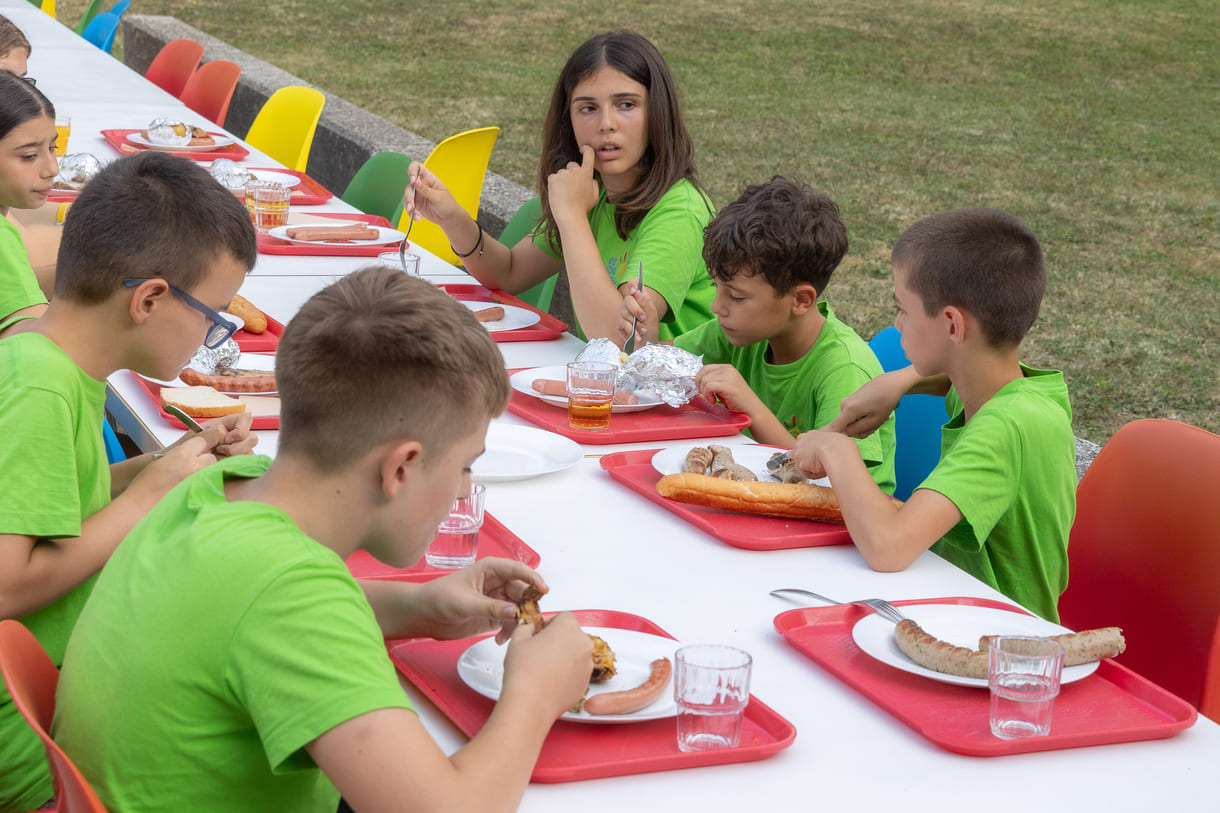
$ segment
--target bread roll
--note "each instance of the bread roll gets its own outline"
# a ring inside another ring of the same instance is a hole
[[[247,332],[259,334],[264,333],[269,325],[265,314],[242,296],[236,294],[226,310],[244,320],[244,328]]]
[[[792,484],[725,480],[693,473],[681,473],[663,476],[657,484],[657,490],[662,496],[680,502],[732,511],[778,517],[842,522],[842,514],[832,489],[810,484]]]
[[[163,387],[160,392],[162,405],[173,404],[191,417],[208,419],[246,411],[246,405],[240,401],[218,392],[211,387],[203,386],[193,386],[191,387]]]

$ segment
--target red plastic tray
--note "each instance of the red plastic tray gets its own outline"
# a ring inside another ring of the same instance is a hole
[[[240,349],[244,352],[274,352],[284,331],[284,325],[263,312],[267,319],[267,329],[263,334],[251,333],[243,328],[235,333],[232,338],[236,341]]]
[[[490,334],[496,342],[543,341],[556,339],[567,330],[568,325],[555,317],[528,304],[502,291],[488,288],[475,284],[443,284],[438,286],[459,300],[492,302],[509,305],[535,312],[541,316],[540,321],[528,327],[507,331],[497,331]]]
[[[212,150],[204,151],[166,151],[172,154],[200,161],[209,161],[219,158],[227,158],[239,161],[249,155],[249,151],[239,143],[233,142]],[[122,154],[132,154],[150,149],[132,142],[127,138],[132,134],[141,132],[141,128],[115,129],[102,130],[101,134],[110,145]],[[222,133],[212,132],[213,135],[226,135]]]
[[[257,238],[258,252],[271,255],[376,257],[382,253],[398,250],[398,242],[374,245],[314,244],[293,243],[260,233]],[[351,221],[357,221],[388,228],[392,228],[388,220],[381,216],[356,213],[319,213],[314,217]]]
[[[750,550],[774,550],[846,544],[853,542],[844,524],[809,520],[794,520],[737,513],[676,502],[663,497],[656,491],[656,484],[662,476],[650,463],[657,449],[611,453],[602,457],[599,462],[612,478],[729,545]]]
[[[485,513],[483,526],[479,535],[477,558],[498,557],[520,561],[531,567],[536,567],[540,561],[540,555],[509,530],[489,513]],[[384,564],[364,551],[358,551],[347,559],[347,564],[354,577],[364,579],[424,582],[454,571],[436,569],[427,565],[424,559],[407,568],[397,569]]]
[[[732,412],[721,405],[712,403],[700,396],[683,406],[674,408],[664,404],[644,411],[613,415],[608,429],[594,432],[570,428],[566,411],[540,399],[513,390],[507,410],[547,430],[564,436],[581,444],[602,445],[622,443],[729,436],[737,434],[751,424],[751,419],[745,414]],[[509,369],[510,374],[526,368]]]
[[[163,385],[132,372],[134,378],[156,407],[161,416],[172,425],[186,429],[186,425],[177,418],[169,414],[162,408],[160,400],[160,392]],[[258,430],[264,430],[279,429],[280,420],[278,415],[273,416],[257,416],[253,418],[251,429]]]
[[[628,724],[596,725],[559,721],[554,724],[543,745],[531,778],[533,782],[552,783],[759,760],[767,757],[790,745],[797,734],[794,725],[751,695],[745,716],[740,744],[737,748],[685,753],[677,748],[675,720],[668,718]],[[466,686],[457,675],[456,660],[477,638],[453,641],[415,640],[388,643],[390,656],[401,672],[469,737],[477,733],[489,717],[494,703]],[[611,627],[672,637],[649,620],[627,613],[603,610],[579,610],[574,613],[583,626]]]
[[[272,172],[292,175],[301,179],[301,183],[290,188],[290,205],[316,205],[324,203],[333,197],[333,193],[303,172],[280,167],[252,167],[248,170],[255,175],[260,171]],[[235,194],[244,198],[244,190],[234,190]]]
[[[1194,724],[1198,714],[1191,705],[1111,659],[1103,661],[1093,675],[1063,686],[1055,704],[1050,735],[1004,741],[992,735],[989,726],[989,693],[984,689],[947,684],[898,670],[869,656],[856,646],[851,633],[854,623],[872,610],[855,605],[796,609],[779,614],[773,623],[789,644],[925,737],[947,750],[971,756],[995,756],[1170,737]],[[957,604],[1017,610],[1007,603],[976,598],[956,597],[894,602],[899,606],[917,604]]]

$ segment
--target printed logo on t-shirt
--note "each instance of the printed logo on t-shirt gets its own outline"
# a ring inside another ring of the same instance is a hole
[[[627,254],[625,253],[620,257],[609,256],[606,260],[606,270],[611,279],[616,279],[617,272],[617,268],[627,263]]]
[[[804,425],[799,416],[793,415],[790,420],[786,421],[781,419],[781,422],[787,430],[793,437],[797,437],[805,431]]]

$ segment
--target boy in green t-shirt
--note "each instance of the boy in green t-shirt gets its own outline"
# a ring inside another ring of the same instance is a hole
[[[789,448],[800,433],[826,425],[838,415],[840,401],[883,371],[874,353],[850,327],[838,320],[826,302],[818,302],[848,247],[846,228],[832,199],[803,184],[778,176],[768,182],[751,186],[713,218],[705,230],[703,257],[717,288],[712,308],[716,318],[674,339],[675,345],[705,358],[696,382],[701,393],[751,417],[750,434],[757,442]],[[859,441],[860,452],[877,484],[888,493],[894,489],[894,423],[891,418],[875,434]],[[631,317],[637,315],[637,346],[656,333],[632,291],[625,299],[620,322],[623,336],[630,332]]]
[[[1067,582],[1067,540],[1075,509],[1075,449],[1067,390],[1060,371],[1032,369],[1019,362],[1018,346],[1037,317],[1047,278],[1037,237],[1018,218],[999,210],[976,208],[940,213],[914,224],[898,239],[892,254],[897,326],[910,367],[880,376],[844,402],[841,415],[823,430],[800,436],[792,456],[808,474],[829,474],[853,541],[871,567],[885,572],[904,569],[928,548],[1047,619],[1058,620],[1057,601]],[[943,427],[941,461],[904,505],[898,506],[873,487],[848,436],[866,435],[893,411],[902,395],[917,392],[945,395],[950,421]]]
[[[256,257],[255,234],[243,205],[193,162],[158,152],[118,160],[104,169],[80,196],[64,229],[54,301],[41,318],[18,318],[0,344],[0,466],[6,480],[0,491],[0,618],[16,618],[29,627],[57,665],[61,662],[69,634],[103,564],[137,521],[186,475],[224,455],[248,451],[255,442],[248,414],[211,421],[202,435],[188,435],[156,459],[150,453],[108,466],[102,434],[107,376],[125,367],[158,379],[173,379],[205,340],[225,333],[206,309],[221,310],[237,290]],[[43,748],[0,686],[0,811],[29,811],[51,798],[53,789]]]
[[[343,561],[360,548],[394,567],[418,561],[457,497],[469,491],[471,463],[482,453],[489,419],[505,408],[510,390],[501,355],[487,332],[461,303],[422,280],[377,266],[355,272],[313,296],[289,324],[278,347],[276,376],[282,407],[277,458],[245,457],[220,463],[183,481],[134,529],[106,566],[70,642],[59,687],[54,735],[112,811],[176,810],[334,812],[341,793],[355,810],[508,810],[520,799],[551,723],[584,695],[592,667],[592,645],[571,614],[560,614],[540,632],[515,624],[515,602],[530,583],[546,591],[537,574],[520,562],[492,558],[425,584],[355,581]],[[509,639],[501,697],[480,734],[447,758],[413,713],[385,650],[383,637],[460,638],[492,630]]]

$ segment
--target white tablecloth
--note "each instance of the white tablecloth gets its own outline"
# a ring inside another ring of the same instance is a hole
[[[521,808],[527,811],[690,809],[739,813],[753,805],[786,810],[950,810],[1029,798],[1047,810],[1218,810],[1214,772],[1220,756],[1220,726],[1205,719],[1173,739],[988,759],[964,757],[941,750],[787,646],[772,628],[772,617],[793,606],[767,594],[775,586],[803,586],[838,597],[882,596],[891,599],[963,595],[999,598],[997,593],[930,553],[899,574],[871,572],[851,546],[756,553],[726,546],[610,480],[599,466],[598,455],[623,447],[584,446],[587,457],[572,469],[528,480],[490,484],[487,509],[542,555],[540,569],[551,586],[547,609],[608,608],[643,615],[685,642],[721,642],[743,647],[754,655],[753,693],[795,724],[799,733],[793,746],[761,762],[551,785],[530,785]],[[74,117],[70,151],[88,150],[108,160],[116,155],[95,133],[102,128],[143,126],[152,116],[185,109],[175,100],[21,0],[0,0],[3,11],[23,28],[35,46],[29,70],[60,111]],[[362,264],[362,259],[260,256],[241,293],[286,323],[306,298],[328,282]],[[180,432],[163,421],[125,372],[111,378],[110,410],[145,449],[174,439]],[[550,365],[571,359],[581,344],[567,335],[558,341],[500,345],[508,367]],[[465,738],[412,687],[406,687],[424,722],[447,751],[457,749]],[[423,271],[439,283],[463,281],[452,268],[428,254]],[[274,454],[276,432],[260,432],[260,451]],[[311,211],[350,211],[340,201]],[[254,153],[247,164],[269,166],[267,157]],[[500,422],[523,423],[511,415]]]

